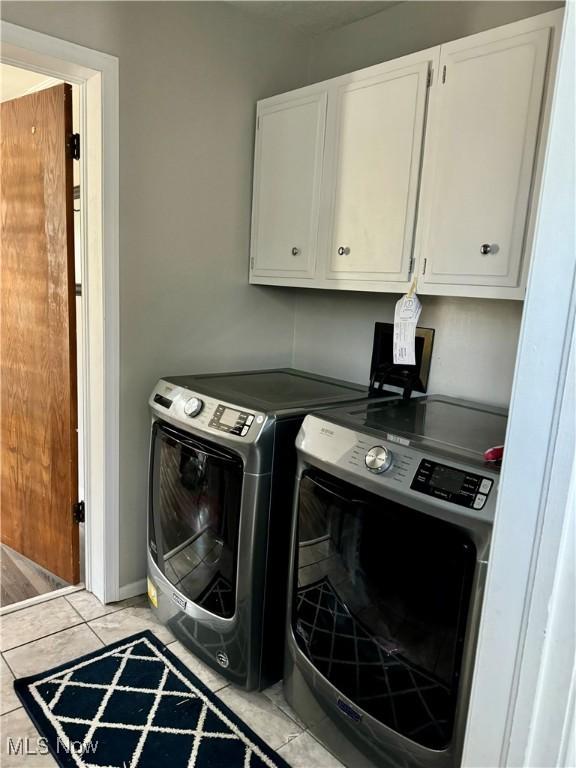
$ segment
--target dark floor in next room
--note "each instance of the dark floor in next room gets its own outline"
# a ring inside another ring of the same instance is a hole
[[[0,544],[0,606],[2,607],[26,600],[64,587],[69,586],[66,582],[4,544]]]

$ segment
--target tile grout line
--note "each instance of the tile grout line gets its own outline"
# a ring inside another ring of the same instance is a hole
[[[46,638],[51,637],[86,623],[83,619],[78,622],[76,622],[60,629],[46,634],[15,646],[8,648],[2,649],[1,653],[5,658],[5,654],[17,649],[19,649],[31,644],[37,642]]]
[[[93,621],[100,619],[131,607],[138,607],[133,605],[119,605],[111,610],[107,611],[102,614],[88,618],[83,617],[79,610],[73,605],[68,598],[70,596],[63,596],[71,606],[81,617],[83,621],[87,623]],[[88,594],[93,594],[85,590],[83,590]],[[78,594],[77,592],[72,594]],[[128,598],[129,600],[134,598]],[[105,608],[105,604],[103,604]]]
[[[84,622],[88,628],[96,638],[102,645],[102,647],[106,647],[104,646],[111,644],[109,643],[105,643],[95,630],[96,629],[92,628],[88,622]]]
[[[68,604],[80,618],[82,622],[87,623],[87,621],[71,602],[68,600],[67,596],[64,596],[64,598]]]
[[[8,715],[19,710],[24,710],[24,708],[22,704],[20,702],[19,706],[15,707],[4,712],[0,715],[0,719],[7,715]]]
[[[5,657],[4,653],[2,653],[0,654],[2,658],[2,659],[7,666],[10,671],[12,675],[13,681],[16,677],[14,671],[10,665]]]
[[[1,650],[2,655],[14,650],[25,647],[25,646],[43,639],[49,637],[59,634],[67,630],[86,624],[100,641],[104,643],[104,642],[90,625],[90,622],[98,620],[108,615],[119,613],[131,607],[130,605],[111,612],[102,616],[87,620],[83,618],[79,612],[72,606],[70,606],[79,617],[79,621],[75,621],[74,623],[53,632],[51,632],[23,643],[7,648]]]

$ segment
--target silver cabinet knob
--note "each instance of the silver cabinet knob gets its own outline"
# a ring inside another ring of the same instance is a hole
[[[350,248],[348,247],[341,247],[343,246],[339,247],[337,252],[339,256],[340,255],[349,255],[350,253]]]
[[[196,397],[192,397],[185,403],[184,407],[184,411],[187,416],[191,417],[195,417],[200,413],[203,408],[204,404],[201,399]]]
[[[486,243],[481,245],[480,250],[481,255],[486,255],[492,252],[492,246]]]
[[[293,247],[291,250],[291,252],[293,256],[297,256],[301,254],[301,249],[297,247]]]
[[[383,446],[375,446],[367,452],[365,459],[365,464],[368,470],[378,474],[383,473],[389,469],[392,463],[393,454],[390,450]]]

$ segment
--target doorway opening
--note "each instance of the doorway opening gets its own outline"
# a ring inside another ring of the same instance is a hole
[[[76,321],[77,337],[81,347],[77,354],[78,379],[74,379],[74,390],[79,389],[77,418],[81,441],[70,440],[78,449],[79,478],[73,485],[75,498],[70,500],[70,516],[74,513],[74,500],[85,500],[84,538],[80,542],[82,527],[77,523],[77,550],[85,553],[82,564],[66,582],[77,584],[81,582],[104,604],[128,596],[119,592],[119,511],[118,494],[119,454],[119,427],[118,232],[118,142],[119,138],[118,58],[1,21],[0,26],[1,49],[0,63],[22,71],[22,76],[34,80],[40,76],[46,86],[37,95],[60,88],[74,98],[78,129],[69,125],[70,136],[76,131],[83,138],[76,179],[69,187],[71,210],[75,209],[76,229],[71,217],[67,240],[77,240],[76,255],[79,263],[70,268],[68,304],[71,311],[78,309]],[[54,592],[0,608],[0,615],[54,596]],[[59,594],[83,588],[75,585],[63,588]],[[76,281],[81,283],[81,296],[75,297]]]

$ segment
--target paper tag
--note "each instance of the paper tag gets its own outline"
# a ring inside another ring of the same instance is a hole
[[[417,296],[414,292],[411,296],[407,295],[403,296],[396,304],[394,320],[393,360],[395,365],[401,364],[408,365],[416,365],[415,352],[415,333],[422,306]]]

